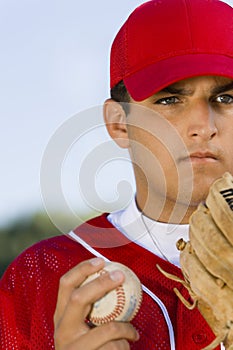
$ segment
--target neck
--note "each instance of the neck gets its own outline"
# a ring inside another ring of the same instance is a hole
[[[163,200],[159,198],[153,199],[153,201],[148,199],[145,202],[144,198],[137,194],[136,198],[136,202],[139,209],[144,215],[154,220],[165,223],[178,224],[189,224],[189,219],[192,214],[196,209],[198,205],[187,205],[183,203],[175,202],[170,201],[169,199]]]

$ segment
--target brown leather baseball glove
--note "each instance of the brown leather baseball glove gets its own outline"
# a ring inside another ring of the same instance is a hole
[[[178,289],[173,289],[182,302],[190,309],[197,307],[216,335],[216,338],[205,350],[213,349],[222,342],[228,350],[233,350],[233,178],[230,173],[225,173],[223,177],[214,182],[211,187],[205,204],[200,204],[198,208],[193,214],[190,219],[190,239],[189,243],[179,239],[177,246],[181,252],[180,257],[180,262],[184,280],[178,278],[165,272],[158,266],[161,272],[171,279],[181,282],[188,290],[194,304],[190,304],[181,294]]]

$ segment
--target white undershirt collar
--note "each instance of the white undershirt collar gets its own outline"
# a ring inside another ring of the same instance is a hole
[[[177,266],[179,266],[179,252],[176,247],[176,242],[182,237],[186,242],[188,239],[189,224],[168,224],[155,221],[143,215],[146,226],[144,224],[141,217],[141,213],[137,207],[135,199],[134,198],[126,209],[109,214],[108,219],[111,223],[114,226],[128,238],[151,252],[163,258],[163,254],[172,263]],[[159,250],[149,235],[151,234],[159,247]],[[146,227],[149,229],[150,233],[147,231]]]

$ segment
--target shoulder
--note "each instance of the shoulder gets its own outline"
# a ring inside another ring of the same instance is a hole
[[[0,284],[1,289],[5,289],[12,292],[16,289],[16,286],[21,285],[25,285],[34,284],[36,280],[39,280],[43,274],[48,278],[52,271],[54,275],[58,273],[61,268],[62,264],[59,260],[65,260],[61,257],[64,255],[65,247],[69,247],[70,243],[67,237],[59,236],[44,240],[33,245],[22,252],[8,267],[2,277]]]
[[[1,289],[5,283],[8,289],[15,289],[16,282],[27,285],[30,283],[36,285],[39,279],[56,280],[58,281],[63,274],[79,263],[84,260],[90,259],[93,255],[76,241],[64,234],[46,239],[36,243],[25,250],[12,262],[6,270],[1,280],[0,285]],[[83,232],[88,235],[91,230],[106,227],[110,225],[106,217],[108,214],[103,214],[84,223],[74,231]]]
[[[58,263],[64,260],[72,260],[73,258],[83,254],[83,247],[79,243],[69,237],[68,232],[67,234],[63,234],[40,241],[34,244],[25,250],[15,259],[15,264],[25,262],[32,265],[39,261],[42,264],[54,266]],[[106,226],[111,225],[106,218],[107,214],[102,214],[102,215],[91,219],[85,222],[81,225],[76,228],[75,231],[80,232],[84,231],[87,232],[92,229],[99,228],[108,227]]]
[[[77,243],[73,241],[65,235],[61,235],[46,239],[38,242],[26,249],[17,257],[13,263],[18,264],[26,263],[29,267],[30,264],[32,266],[37,263],[44,264],[48,265],[50,262],[61,259],[67,255],[67,254],[72,255],[72,253],[77,247]]]
[[[6,270],[0,282],[1,288],[4,282],[4,281],[13,288],[16,279],[20,279],[26,281],[34,281],[40,278],[59,278],[70,269],[82,261],[91,258],[93,255],[77,242],[64,234],[46,239],[36,243],[23,251],[9,266]],[[95,218],[87,222],[79,227],[85,230],[85,227],[91,227],[99,224],[96,223],[106,220],[99,217],[100,218]]]
[[[109,220],[107,218],[109,214],[107,213],[105,213],[101,215],[90,219],[91,220],[88,220],[81,225],[75,229],[79,231],[83,229],[88,230],[86,229],[92,230],[96,228],[97,229],[105,229],[111,228],[113,227]]]

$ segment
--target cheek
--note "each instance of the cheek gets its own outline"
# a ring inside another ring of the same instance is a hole
[[[232,140],[230,140],[224,144],[223,150],[224,156],[224,160],[226,167],[226,171],[229,171],[232,175],[233,173],[233,134],[231,139]]]
[[[162,176],[167,179],[173,178],[173,182],[177,183],[177,178],[180,177],[180,170],[177,166],[177,161],[181,155],[186,156],[186,147],[182,137],[176,127],[177,126],[172,125],[162,118],[156,118],[152,117],[144,118],[144,123],[141,123],[142,117],[137,122],[141,122],[140,127],[136,127],[131,124],[128,132],[130,143],[130,151],[132,160],[139,168],[144,169],[145,176],[149,176],[152,182],[153,177]],[[134,118],[134,123],[137,121]]]
[[[176,172],[176,164],[174,152],[174,148],[173,150],[166,146],[164,142],[153,136],[145,132],[141,132],[136,135],[131,135],[130,144],[131,157],[134,163],[143,170],[144,168],[144,172],[151,176],[158,176],[158,174],[164,174],[166,177],[170,174],[175,175],[174,172]]]
[[[222,121],[218,127],[218,134],[216,139],[218,140],[218,144],[221,149],[222,153],[222,158],[224,166],[226,166],[226,171],[231,171],[229,172],[233,173],[233,114],[232,117],[228,118],[222,119]]]

